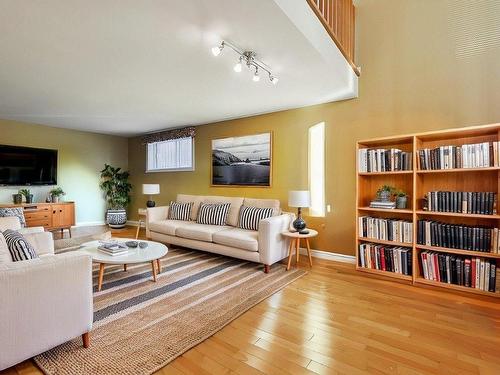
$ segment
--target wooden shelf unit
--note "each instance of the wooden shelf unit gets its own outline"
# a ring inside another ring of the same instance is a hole
[[[483,225],[500,227],[500,215],[467,214],[429,211],[422,210],[424,194],[430,191],[491,191],[500,194],[500,167],[450,169],[442,170],[419,170],[418,161],[418,151],[423,148],[433,148],[446,145],[457,145],[485,142],[500,141],[500,123],[480,126],[452,129],[364,140],[357,142],[356,149],[356,168],[358,168],[359,148],[396,148],[413,153],[413,171],[377,172],[357,172],[356,185],[356,269],[364,272],[410,282],[415,285],[423,285],[493,297],[500,297],[500,269],[500,254],[421,245],[417,244],[417,223],[419,219],[432,219],[452,224]],[[468,287],[423,279],[419,253],[423,251],[432,251],[495,260],[497,268],[496,292],[490,292]],[[359,257],[359,244],[367,242],[412,248],[413,272],[412,277],[390,272],[361,267]],[[360,216],[368,216],[384,218],[395,218],[413,222],[413,243],[403,243],[365,238],[359,232],[358,220]],[[377,189],[383,184],[391,185],[407,192],[409,196],[407,209],[378,209],[369,207],[370,201],[375,197]]]

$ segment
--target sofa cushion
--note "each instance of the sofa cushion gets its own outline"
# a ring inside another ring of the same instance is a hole
[[[12,261],[12,257],[11,257],[7,243],[2,233],[0,233],[0,265],[3,264],[11,263]]]
[[[274,208],[263,208],[242,206],[240,210],[240,215],[239,220],[238,227],[242,229],[257,231],[259,228],[259,224],[261,220],[273,216]]]
[[[8,229],[3,232],[13,262],[34,259],[38,257],[35,250],[28,240],[21,234],[19,232]]]
[[[20,227],[25,227],[26,225],[25,217],[24,215],[24,211],[22,207],[14,207],[6,208],[8,207],[4,208],[0,208],[0,217],[16,217],[18,218],[20,223]],[[9,228],[17,230],[18,229],[17,227]]]
[[[258,231],[247,230],[238,228],[230,228],[213,234],[213,242],[219,244],[237,248],[250,251],[258,251]]]
[[[149,230],[156,232],[170,235],[175,236],[178,228],[188,226],[194,224],[194,223],[190,221],[172,220],[165,220],[157,221],[149,223]]]
[[[197,222],[198,224],[213,225],[226,225],[227,218],[230,207],[230,203],[203,203],[200,207],[198,214]]]
[[[190,225],[187,225],[177,228],[175,235],[181,237],[189,239],[198,240],[208,242],[213,242],[213,234],[222,231],[232,228],[228,226],[210,225],[199,224],[190,222]]]
[[[179,202],[174,202],[172,201],[169,206],[168,219],[173,220],[179,220],[186,221],[190,220],[192,208],[194,204],[194,202],[187,202],[183,203]]]
[[[200,207],[201,203],[231,203],[230,209],[228,215],[227,224],[235,227],[238,225],[239,213],[240,208],[243,204],[243,197],[210,196],[192,195],[178,194],[176,201],[179,202],[194,202],[193,208],[191,214],[191,219],[195,221],[197,220],[199,207]]]

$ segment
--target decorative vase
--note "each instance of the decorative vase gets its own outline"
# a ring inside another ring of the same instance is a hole
[[[396,198],[396,208],[399,209],[406,209],[407,207],[407,196],[399,196],[397,197]]]
[[[108,209],[106,215],[106,219],[107,223],[111,228],[115,229],[119,229],[124,228],[127,221],[127,214],[125,209]]]
[[[59,196],[51,196],[51,199],[52,203],[59,203],[59,198],[60,200]]]
[[[28,195],[24,198],[26,198],[26,203],[30,204],[33,203],[33,194],[29,194],[31,195]]]
[[[20,194],[13,194],[13,203],[16,204],[21,204],[22,202],[22,195]]]
[[[379,201],[381,201],[385,202],[390,201],[391,193],[392,192],[388,191],[383,190],[385,191],[381,191],[378,193],[378,197]]]

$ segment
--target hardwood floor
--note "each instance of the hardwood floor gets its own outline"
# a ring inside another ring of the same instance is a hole
[[[254,307],[207,340],[190,350],[162,369],[156,374],[307,374],[311,373],[328,374],[477,374],[486,375],[500,374],[500,303],[493,299],[407,285],[375,278],[354,270],[354,265],[314,259],[314,266],[307,275]],[[41,373],[31,361],[26,361],[0,374],[37,374]],[[134,227],[116,233],[120,236],[135,236]],[[301,256],[301,265],[308,270],[306,258]],[[81,236],[82,230],[76,229],[73,234]]]

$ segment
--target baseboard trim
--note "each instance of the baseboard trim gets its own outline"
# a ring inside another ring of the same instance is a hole
[[[355,256],[342,254],[339,253],[329,252],[318,250],[313,250],[312,248],[311,253],[312,257],[332,261],[348,263],[354,264],[356,263]],[[300,248],[299,254],[303,255],[307,255],[307,249],[305,248]]]
[[[106,224],[105,221],[89,221],[87,222],[78,222],[73,226],[76,227],[80,227],[93,226],[104,225]]]
[[[356,263],[355,256],[348,255],[337,253],[318,250],[311,250],[311,256],[317,258],[332,261],[334,261],[354,264]],[[139,226],[139,221],[128,220],[126,225],[134,226]],[[307,248],[300,248],[300,255],[307,255]],[[141,227],[145,227],[142,224]]]
[[[127,220],[126,225],[133,226],[137,227],[139,225],[139,221],[131,220]],[[141,227],[145,227],[145,224],[142,220],[141,223]]]

